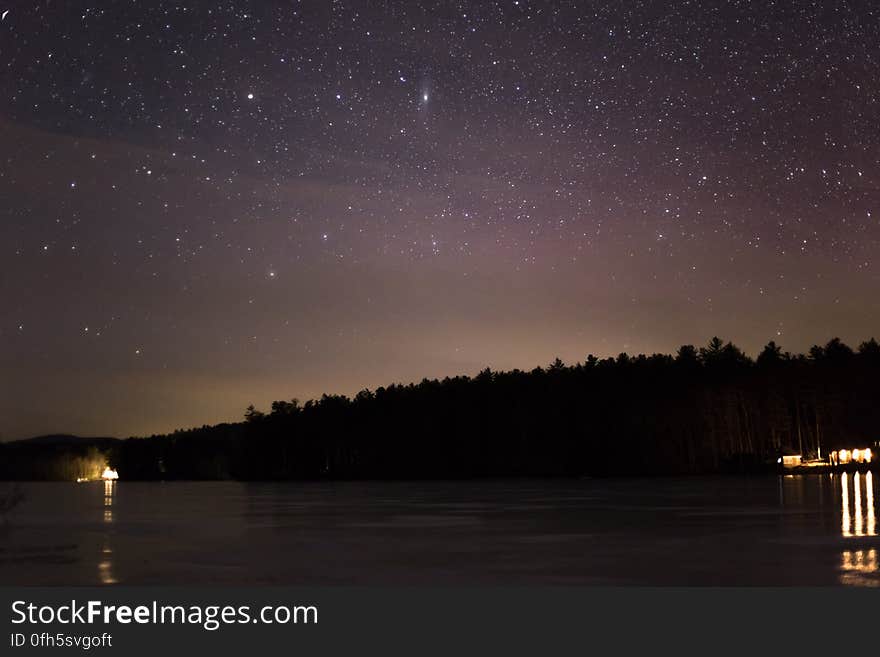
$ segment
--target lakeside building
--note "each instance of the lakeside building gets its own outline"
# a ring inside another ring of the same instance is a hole
[[[824,458],[805,458],[804,455],[793,450],[784,451],[778,458],[776,462],[786,470],[805,471],[812,468],[826,469],[851,468],[856,468],[860,466],[874,466],[876,454],[880,453],[875,442],[874,447],[862,446],[847,448],[841,448],[833,450]]]
[[[831,452],[830,457],[831,465],[845,465],[853,463],[863,464],[867,463],[871,463],[874,456],[872,450],[868,447],[860,447],[862,448],[842,449]]]

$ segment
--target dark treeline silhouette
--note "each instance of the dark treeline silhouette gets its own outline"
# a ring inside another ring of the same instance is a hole
[[[682,346],[675,355],[588,357],[585,362],[567,367],[559,360],[544,368],[495,372],[486,369],[474,377],[460,376],[362,391],[352,398],[330,394],[309,402],[275,401],[267,413],[248,407],[244,421],[116,442],[106,453],[122,479],[450,478],[488,476],[556,476],[705,473],[761,470],[787,451],[814,458],[839,448],[874,446],[880,437],[880,346],[873,338],[854,350],[836,339],[801,356],[784,353],[771,341],[753,361],[734,345],[715,338],[705,347]],[[7,445],[0,453],[0,477],[16,478],[14,447]]]

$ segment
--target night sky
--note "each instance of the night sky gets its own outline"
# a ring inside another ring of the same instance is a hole
[[[585,359],[587,354],[666,352],[719,335],[753,354],[770,339],[795,352],[837,336],[854,345],[880,331],[880,8],[870,2],[421,2],[96,2],[34,0],[0,3],[0,437],[10,439],[51,432],[128,436],[240,418],[245,406],[435,377]]]

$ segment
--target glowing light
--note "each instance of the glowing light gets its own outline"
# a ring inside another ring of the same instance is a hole
[[[841,553],[841,583],[846,585],[867,586],[876,586],[878,582],[872,575],[878,571],[878,556],[875,547],[868,550],[846,550]]]
[[[852,536],[850,526],[851,522],[849,504],[848,481],[847,473],[844,472],[841,476],[842,506],[842,521],[841,530],[844,537]]]
[[[873,454],[870,448],[857,448],[850,450],[842,449],[837,452],[838,462],[841,465],[849,463],[871,463],[873,456]]]
[[[99,577],[102,584],[116,584],[117,581],[112,572],[112,561],[108,556],[108,559],[100,562],[98,565]]]
[[[98,563],[98,573],[99,581],[103,584],[114,584],[118,581],[113,572],[113,550],[110,543],[111,535],[108,530],[104,537],[104,543],[102,548],[100,561]],[[104,505],[103,521],[109,531],[109,526],[113,524],[114,520],[113,506],[116,484],[116,479],[104,479]]]
[[[102,473],[101,478],[106,481],[118,480],[119,476],[116,470],[106,467]]]
[[[864,536],[863,527],[863,517],[861,501],[861,479],[860,474],[856,472],[853,479],[854,489],[855,530],[855,536]]]

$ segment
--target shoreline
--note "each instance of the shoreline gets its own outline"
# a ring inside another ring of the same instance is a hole
[[[872,472],[878,469],[878,463],[854,463],[856,464],[836,465],[827,464],[819,465],[803,465],[784,467],[779,470],[779,474],[834,474],[857,473],[863,473]]]

